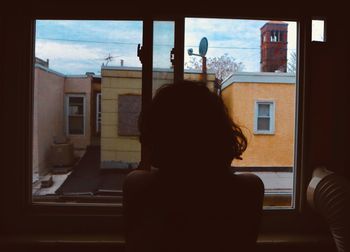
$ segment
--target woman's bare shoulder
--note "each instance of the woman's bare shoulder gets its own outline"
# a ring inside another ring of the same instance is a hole
[[[152,171],[142,170],[136,170],[131,172],[130,172],[126,177],[123,184],[123,189],[124,193],[127,192],[132,192],[141,191],[151,184],[155,179],[156,177],[156,172]]]
[[[235,174],[234,177],[236,181],[238,181],[239,186],[244,187],[241,189],[244,189],[246,193],[248,191],[246,190],[254,192],[258,194],[263,195],[264,191],[264,185],[262,180],[256,175],[252,173],[242,173],[240,174]]]

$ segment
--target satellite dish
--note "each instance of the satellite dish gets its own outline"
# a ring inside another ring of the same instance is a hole
[[[199,47],[199,54],[204,57],[206,55],[208,48],[208,41],[206,37],[203,37],[200,42]]]

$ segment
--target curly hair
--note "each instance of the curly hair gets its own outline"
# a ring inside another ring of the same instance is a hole
[[[210,91],[204,82],[181,81],[177,83],[164,85],[158,89],[149,107],[142,112],[139,119],[140,140],[146,148],[148,148],[151,154],[151,161],[152,165],[160,169],[170,165],[182,165],[186,164],[191,165],[201,164],[229,166],[233,159],[241,159],[241,156],[247,147],[247,140],[239,127],[233,121],[229,115],[227,109],[220,96]]]

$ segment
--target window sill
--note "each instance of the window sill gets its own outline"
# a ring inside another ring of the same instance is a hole
[[[24,235],[2,236],[0,239],[0,248],[4,247],[13,251],[19,251],[24,248],[33,248],[38,252],[54,248],[54,251],[61,251],[66,248],[66,252],[70,251],[69,249],[85,248],[90,249],[87,251],[123,251],[125,241],[123,235],[115,233],[116,234],[34,234]],[[268,234],[260,234],[258,238],[258,251],[331,251],[336,251],[332,238],[327,234],[318,234],[284,233],[282,234],[270,233]]]

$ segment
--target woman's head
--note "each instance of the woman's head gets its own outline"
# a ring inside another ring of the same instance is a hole
[[[190,166],[194,169],[199,166],[228,166],[234,158],[239,158],[246,148],[247,142],[239,127],[235,125],[230,117],[222,100],[219,96],[209,90],[204,83],[187,81],[184,81],[169,85],[164,85],[158,89],[149,107],[145,109],[140,117],[139,125],[140,129],[140,140],[150,152],[152,165],[161,169],[175,166],[179,169]]]

